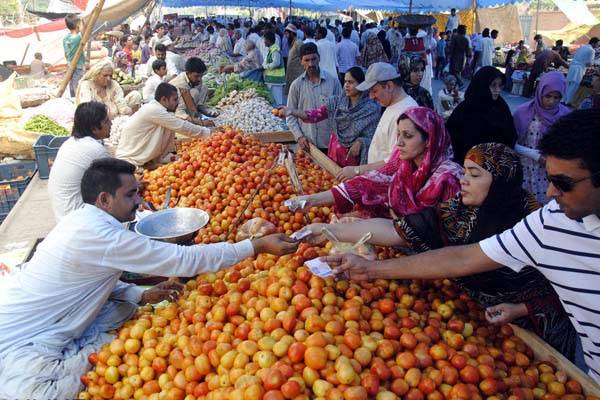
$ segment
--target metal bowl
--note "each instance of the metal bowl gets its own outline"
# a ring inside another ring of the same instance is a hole
[[[135,230],[138,234],[157,240],[170,243],[183,244],[189,244],[199,230],[205,226],[209,221],[209,216],[205,211],[193,208],[170,208],[156,212],[141,219],[135,226]]]

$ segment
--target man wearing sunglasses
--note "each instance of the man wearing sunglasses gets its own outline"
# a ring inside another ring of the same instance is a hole
[[[511,229],[475,244],[442,248],[413,256],[381,261],[368,261],[358,256],[345,254],[323,258],[334,268],[334,273],[356,280],[368,280],[380,278],[395,279],[431,279],[450,278],[476,274],[507,266],[518,272],[527,265],[539,269],[552,284],[579,335],[576,364],[596,381],[600,382],[600,158],[600,110],[580,110],[567,115],[555,123],[541,142],[539,148],[546,158],[546,166],[549,183],[546,195],[554,199],[543,208],[529,215]]]

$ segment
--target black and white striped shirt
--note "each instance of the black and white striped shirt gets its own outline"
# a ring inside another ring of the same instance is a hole
[[[600,382],[600,218],[592,214],[580,220],[569,219],[560,209],[556,202],[552,201],[543,208],[530,214],[511,229],[479,242],[482,251],[490,258],[517,271],[528,265],[535,267],[544,274],[553,286],[582,341],[585,361],[590,370],[589,374],[595,381]]]

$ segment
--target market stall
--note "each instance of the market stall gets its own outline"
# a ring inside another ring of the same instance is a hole
[[[478,398],[488,396],[543,397],[585,398],[581,394],[598,394],[598,386],[532,335],[515,327],[486,324],[482,309],[448,280],[429,282],[400,282],[380,280],[369,283],[336,281],[326,273],[310,266],[313,258],[337,251],[355,251],[380,258],[402,256],[389,248],[354,247],[330,241],[324,246],[301,245],[296,254],[279,257],[261,254],[222,272],[201,275],[187,282],[184,294],[177,302],[145,307],[118,332],[118,338],[89,357],[95,368],[81,377],[87,388],[79,397],[129,398],[144,395],[171,398],[241,399],[328,398],[366,399],[376,395],[381,399],[414,398]],[[207,211],[211,219],[195,238],[195,243],[213,243],[225,240],[237,240],[276,231],[292,234],[306,224],[327,220],[332,211],[326,207],[310,209],[306,215],[288,209],[286,200],[293,198],[301,186],[306,194],[330,187],[334,179],[316,163],[316,158],[299,151],[292,157],[294,169],[280,159],[288,151],[278,143],[261,143],[261,134],[247,135],[227,127],[209,139],[186,142],[179,150],[180,160],[146,173],[145,201],[161,205],[170,190],[170,207],[197,207]],[[248,232],[248,221],[256,222],[256,218],[263,219]]]

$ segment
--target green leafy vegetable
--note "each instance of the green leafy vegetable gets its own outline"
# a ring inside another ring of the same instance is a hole
[[[30,131],[43,133],[50,134],[57,136],[66,136],[70,135],[70,132],[62,126],[50,118],[44,115],[35,115],[26,123],[24,128]]]

